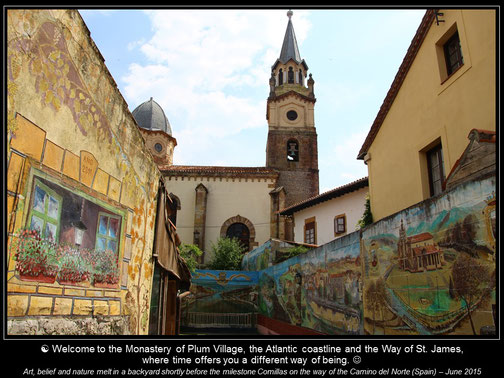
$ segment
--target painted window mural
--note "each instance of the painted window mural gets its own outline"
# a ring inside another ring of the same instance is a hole
[[[123,214],[116,208],[77,191],[68,189],[54,182],[50,179],[33,175],[33,188],[31,193],[30,208],[26,228],[19,233],[19,241],[12,246],[16,249],[16,267],[21,280],[52,282],[68,285],[90,285],[116,288],[119,281],[119,254],[123,223]],[[46,279],[47,274],[52,278]]]
[[[62,197],[57,194],[47,186],[43,184],[40,180],[36,179],[34,192],[33,195],[33,204],[30,216],[30,228],[39,232],[44,237],[54,241],[57,240],[60,223],[60,218],[62,201]]]

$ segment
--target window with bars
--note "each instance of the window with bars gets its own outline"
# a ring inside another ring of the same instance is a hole
[[[439,144],[426,152],[428,168],[429,176],[430,193],[432,197],[439,194],[443,191],[443,183],[445,179],[443,153],[441,144]]]
[[[448,76],[455,72],[458,68],[464,64],[461,47],[459,35],[457,30],[454,35],[447,40],[443,47],[445,57],[447,72]]]

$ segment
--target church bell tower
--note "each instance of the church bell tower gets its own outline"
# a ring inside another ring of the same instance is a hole
[[[314,81],[310,73],[308,77],[308,67],[304,59],[301,59],[291,19],[293,12],[289,11],[287,15],[289,19],[280,55],[273,66],[269,83],[270,91],[267,104],[268,135],[266,151],[266,167],[277,169],[280,173],[278,185],[284,187],[286,194],[285,207],[319,194],[319,180],[317,138],[314,119],[314,106],[316,101],[314,93]]]

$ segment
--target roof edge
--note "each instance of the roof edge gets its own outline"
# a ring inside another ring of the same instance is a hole
[[[303,201],[297,203],[277,212],[281,215],[291,215],[296,212],[304,209],[318,204],[341,196],[346,194],[363,188],[369,186],[369,182],[368,177],[365,177],[349,183],[325,192],[316,196],[311,197]]]

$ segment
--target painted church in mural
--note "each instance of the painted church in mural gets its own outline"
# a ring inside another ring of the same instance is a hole
[[[494,179],[473,183],[467,183],[465,187],[444,196],[436,202],[401,212],[386,220],[381,227],[374,227],[363,232],[364,294],[366,310],[365,327],[366,333],[375,334],[479,334],[486,325],[494,324],[495,308],[495,253],[495,212],[496,200]],[[480,196],[474,198],[470,201],[463,195],[464,191],[479,192]]]

